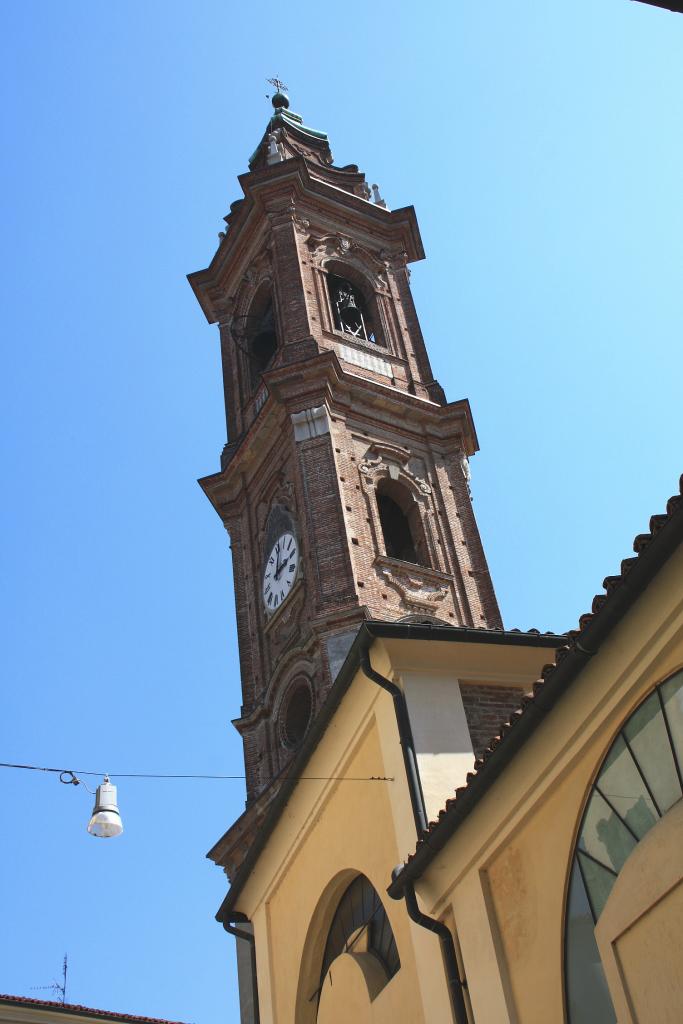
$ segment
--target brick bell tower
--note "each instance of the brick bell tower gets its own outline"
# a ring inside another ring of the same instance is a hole
[[[440,622],[452,625],[501,627],[501,619],[471,505],[468,483],[468,458],[479,448],[468,401],[448,402],[432,374],[410,289],[408,263],[425,258],[413,207],[391,211],[355,165],[335,167],[326,134],[305,127],[280,90],[272,98],[274,113],[240,183],[245,197],[233,203],[210,266],[188,278],[208,321],[219,325],[228,436],[219,472],[199,481],[231,538],[242,687],[241,716],[233,722],[243,738],[247,783],[247,810],[209,854],[231,876],[241,860],[284,771],[326,695],[363,618]]]

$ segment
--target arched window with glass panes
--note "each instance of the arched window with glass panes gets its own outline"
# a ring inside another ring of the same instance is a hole
[[[683,674],[683,670],[657,687],[630,716],[611,745],[594,782],[583,814],[573,859],[566,912],[565,935],[565,978],[568,1024],[616,1024],[616,1018],[594,934],[594,928],[607,903],[616,879],[638,843],[683,796]]]
[[[363,875],[358,875],[345,890],[339,901],[328,932],[321,969],[319,993],[336,958],[344,953],[363,951],[372,954],[383,970],[386,984],[397,973],[401,965],[393,932],[381,899],[369,880]]]

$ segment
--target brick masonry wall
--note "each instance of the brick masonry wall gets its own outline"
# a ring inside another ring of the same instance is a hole
[[[500,617],[459,456],[465,444],[452,411],[416,404],[408,394],[443,405],[444,392],[434,379],[411,291],[405,251],[406,217],[380,214],[350,195],[345,205],[342,191],[313,187],[305,174],[295,183],[290,161],[266,171],[261,162],[254,209],[247,219],[234,216],[219,259],[196,280],[220,329],[229,445],[223,465],[223,484],[209,483],[206,490],[229,531],[232,545],[243,706],[237,724],[243,738],[249,809],[224,844],[224,862],[232,871],[247,849],[292,753],[282,742],[281,718],[291,683],[301,675],[311,681],[314,715],[322,706],[332,681],[328,651],[351,634],[365,615],[390,620],[407,617],[476,626],[500,626]],[[269,512],[276,504],[287,510],[299,535],[303,571],[286,604],[271,618],[266,616],[260,591]],[[376,500],[378,479],[398,477],[410,491],[424,536],[426,568],[387,559]],[[335,330],[328,289],[327,272],[345,273],[362,289],[384,345],[362,345]],[[521,698],[520,689],[474,685],[462,689],[474,747],[480,753]],[[279,343],[264,384],[256,387],[243,337],[252,303],[270,281]],[[330,433],[295,441],[289,415],[325,404],[330,417]],[[331,360],[313,358],[333,348],[340,359],[346,348],[341,381]],[[390,363],[393,379],[383,375],[383,364],[360,360],[360,351]],[[260,421],[266,389],[272,397]],[[240,447],[243,458],[229,468]],[[419,256],[420,244],[408,247]]]
[[[279,344],[267,385],[281,415],[278,430],[272,413],[256,421],[264,388],[254,391],[248,360],[227,323],[221,330],[229,435],[235,451],[240,443],[255,452],[238,463],[240,491],[231,484],[229,506],[221,513],[232,540],[243,704],[238,726],[243,737],[249,798],[257,797],[285,765],[292,753],[282,746],[280,728],[281,703],[294,676],[303,673],[310,680],[317,712],[331,684],[325,640],[355,627],[365,614],[390,620],[408,616],[472,626],[499,626],[500,618],[460,461],[462,442],[449,412],[399,398],[401,390],[443,402],[443,394],[435,382],[412,298],[403,250],[403,227],[388,220],[376,238],[376,217],[360,215],[353,199],[347,213],[332,209],[313,192],[296,196],[280,185],[263,194],[260,226],[252,227],[247,248],[223,281],[225,314],[247,315],[255,295],[271,279]],[[268,515],[275,502],[289,511],[299,535],[303,569],[298,585],[277,615],[267,619],[262,605],[261,581]],[[398,474],[412,496],[428,550],[425,568],[387,560],[376,501],[377,479]],[[370,288],[386,346],[360,346],[334,330],[327,288],[327,264],[334,273],[345,265]],[[390,383],[375,364],[373,370],[348,361],[344,380],[325,376],[330,360],[307,366],[310,356],[343,344],[389,361],[397,374],[385,395],[373,385]],[[472,712],[485,743],[517,702],[498,689],[503,706],[492,707],[490,696],[472,700]],[[324,404],[329,411],[330,433],[295,440],[289,414]]]
[[[363,279],[366,298],[375,309],[384,344],[376,347],[375,355],[391,354],[403,361],[402,373],[394,384],[426,398],[431,392],[436,401],[444,401],[443,391],[433,381],[429,360],[411,294],[408,275],[402,250],[401,229],[387,224],[382,238],[376,236],[374,225],[340,216],[333,217],[314,197],[297,201],[297,211],[309,226],[299,233],[299,265],[309,313],[309,330],[321,350],[330,346],[326,334],[333,331],[327,294],[327,270],[344,275],[345,264],[350,279]],[[334,246],[334,238],[346,236],[353,243],[348,254]],[[383,262],[385,270],[379,275],[377,270]],[[316,246],[316,240],[333,242]]]
[[[390,442],[414,453],[410,464],[430,488],[430,493],[422,502],[423,529],[432,533],[437,547],[430,562],[435,569],[452,577],[451,589],[446,599],[424,609],[425,614],[431,612],[442,621],[460,625],[499,627],[501,623],[466,484],[455,453],[438,451],[424,434],[418,440],[406,425],[377,422],[356,412],[349,417],[338,411],[330,419],[338,470],[338,483],[359,601],[366,605],[373,617],[393,619],[421,613],[421,609],[406,603],[376,565],[376,555],[384,555],[384,544],[375,508],[374,489],[364,486],[369,480],[358,471],[365,458],[375,459],[372,443]],[[419,577],[420,567],[414,567],[414,576]]]
[[[303,495],[301,515],[307,534],[302,543],[311,581],[315,581],[315,593],[319,612],[348,600],[355,601],[345,524],[342,514],[337,473],[330,434],[299,443],[298,448]]]
[[[479,758],[489,745],[491,740],[499,734],[501,726],[508,720],[512,712],[518,708],[526,689],[520,687],[476,684],[461,684],[461,691],[465,713],[475,756]]]

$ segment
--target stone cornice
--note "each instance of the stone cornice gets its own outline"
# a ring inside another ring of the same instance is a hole
[[[284,431],[292,429],[289,417],[292,413],[326,404],[332,414],[374,413],[379,420],[394,416],[418,437],[431,436],[443,443],[457,439],[468,457],[479,449],[469,402],[465,399],[441,406],[387,385],[344,371],[335,353],[325,352],[300,364],[280,367],[264,375],[269,395],[249,430],[243,436],[230,461],[223,471],[200,479],[199,484],[222,518],[230,509],[220,507],[239,499],[243,486],[242,477],[247,469],[268,456]]]
[[[232,205],[228,228],[207,268],[188,275],[188,280],[209,322],[217,322],[221,317],[220,302],[243,274],[250,257],[258,248],[264,230],[271,230],[267,219],[275,214],[288,216],[293,222],[310,214],[319,221],[326,216],[333,222],[341,213],[350,230],[360,237],[368,236],[368,218],[373,223],[373,241],[382,247],[404,251],[407,263],[424,259],[424,251],[413,206],[390,211],[316,177],[302,157],[286,160],[272,167],[242,175],[238,179],[246,198]],[[315,199],[309,211],[308,199]]]

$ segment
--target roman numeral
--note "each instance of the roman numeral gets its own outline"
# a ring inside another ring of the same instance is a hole
[[[295,564],[293,563],[291,563],[288,570],[290,573],[294,571],[295,569]]]
[[[273,593],[269,594],[267,602],[269,606],[272,604],[273,598]]]

